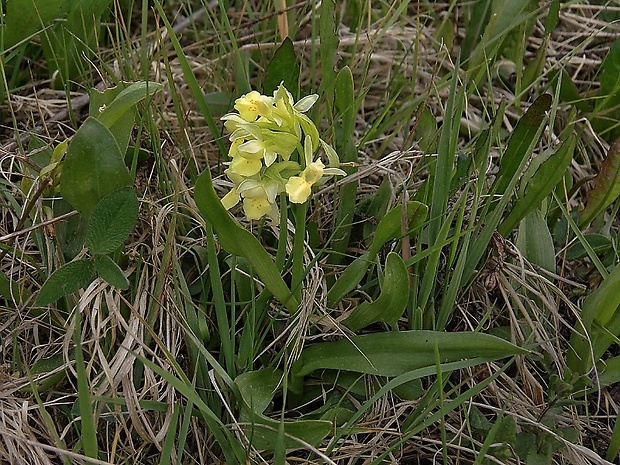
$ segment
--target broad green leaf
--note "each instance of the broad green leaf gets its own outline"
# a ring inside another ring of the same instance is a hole
[[[150,97],[163,88],[162,84],[145,81],[134,83],[125,88],[115,97],[113,101],[102,110],[97,117],[100,122],[109,129],[113,124],[127,113],[132,110],[135,105],[141,101]]]
[[[91,216],[88,228],[86,243],[91,254],[108,254],[118,248],[128,236],[134,228],[137,220],[139,207],[137,198],[133,189],[128,187],[117,190],[104,197],[96,206]]]
[[[296,97],[299,91],[299,81],[300,69],[294,49],[292,41],[287,37],[276,51],[271,61],[267,67],[266,73],[263,85],[263,93],[266,95],[271,95],[281,83]]]
[[[389,253],[386,262],[383,283],[380,295],[374,302],[365,302],[355,308],[351,314],[344,320],[343,324],[353,331],[357,331],[373,323],[381,321],[393,326],[397,324],[398,320],[402,315],[409,301],[409,274],[406,265],[400,256],[394,253]]]
[[[539,140],[544,125],[546,121],[546,112],[551,108],[552,97],[548,94],[544,94],[537,98],[527,111],[519,121],[514,129],[507,146],[506,150],[501,159],[500,169],[493,186],[496,193],[500,194],[504,194],[508,186],[516,173],[520,171],[533,151]]]
[[[563,177],[572,159],[576,141],[575,135],[571,134],[565,142],[559,147],[557,151],[540,164],[535,172],[526,184],[524,196],[518,199],[515,203],[508,216],[497,229],[505,238],[519,222],[538,207],[542,202],[551,192]]]
[[[326,342],[307,346],[293,368],[294,376],[305,376],[316,370],[323,369],[333,369],[385,376],[398,376],[418,368],[433,366],[437,364],[477,357],[490,357],[498,359],[514,355],[529,353],[528,351],[500,338],[487,334],[472,332],[455,332],[451,333],[420,330],[411,331],[376,333],[352,337],[334,342]],[[440,356],[437,361],[436,350]]]
[[[120,289],[125,290],[129,288],[129,282],[120,267],[111,258],[106,255],[94,255],[94,264],[97,275],[103,279],[108,283]]]
[[[356,109],[357,107],[354,96],[354,82],[351,70],[347,65],[337,73],[335,80],[335,101],[338,112],[342,117],[343,134],[343,138],[349,138],[353,136],[353,131],[355,127],[356,117]]]
[[[283,426],[285,435],[284,442],[287,449],[302,448],[303,444],[295,438],[316,447],[333,429],[332,421],[314,420],[301,420],[281,422],[267,417],[262,414],[272,402],[274,396],[281,382],[283,374],[280,370],[268,368],[261,370],[243,373],[236,378],[234,383],[240,394],[242,403],[240,424],[251,440],[252,446],[261,449],[273,449],[277,446],[279,429]]]
[[[119,94],[126,88],[129,83],[120,82],[117,86],[108,88],[100,92],[96,89],[93,89],[90,94],[89,115],[98,118]],[[126,112],[116,121],[112,124],[109,128],[118,143],[121,154],[125,154],[129,145],[132,130],[135,122],[136,112],[135,108],[132,108]]]
[[[577,322],[569,344],[569,350],[567,356],[567,366],[573,374],[582,375],[587,374],[593,365],[592,354],[594,357],[594,361],[598,361],[603,354],[620,334],[620,295],[618,291],[620,284],[620,265],[616,265],[612,272],[605,278],[598,288],[589,295],[583,302],[581,313],[581,322]],[[583,336],[584,327],[588,334],[590,341]]]
[[[59,268],[50,275],[40,290],[36,300],[35,305],[42,306],[50,304],[62,297],[68,294],[75,292],[89,284],[92,280],[94,276],[95,270],[93,262],[87,259],[83,259],[68,263]]]
[[[620,356],[616,356],[608,359],[601,363],[599,367],[600,371],[598,380],[601,386],[609,386],[616,383],[620,383]]]
[[[539,210],[535,210],[524,217],[519,226],[516,243],[517,247],[523,254],[528,261],[554,273],[556,272],[555,252],[552,237],[545,219]]]
[[[586,226],[620,196],[620,137],[611,146],[605,159],[602,164],[599,172],[592,182],[595,187],[587,192],[587,199],[586,206],[579,216],[579,226],[582,228]]]
[[[210,173],[207,168],[198,178],[195,187],[195,201],[202,216],[211,223],[218,236],[219,244],[229,253],[246,258],[269,291],[292,312],[296,313],[298,309],[298,303],[287,286],[273,260],[254,235],[239,225],[222,205],[213,187]]]
[[[44,25],[50,25],[53,20],[66,17],[70,7],[70,0],[50,0],[46,1],[28,0],[12,0],[6,3],[6,15],[4,19],[5,28],[4,35],[4,48],[7,50],[23,40],[43,29]]]
[[[133,184],[132,178],[124,162],[117,143],[113,135],[103,124],[93,117],[89,117],[78,130],[71,141],[65,158],[60,187],[63,198],[88,219],[96,206],[105,196],[119,189]]]

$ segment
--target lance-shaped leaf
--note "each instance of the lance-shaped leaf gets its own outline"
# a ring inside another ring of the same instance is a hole
[[[229,253],[246,258],[269,291],[292,312],[296,313],[298,309],[298,303],[287,286],[273,260],[254,235],[242,227],[234,220],[223,206],[213,187],[209,170],[205,170],[196,181],[195,190],[195,201],[202,216],[211,223],[218,236],[219,244]]]
[[[562,178],[572,159],[576,141],[575,136],[571,134],[563,144],[559,147],[557,151],[540,164],[535,172],[525,187],[525,195],[516,201],[508,216],[498,228],[498,230],[503,236],[507,236],[518,223],[530,213],[536,209],[551,192]]]
[[[106,255],[94,255],[94,261],[95,269],[97,274],[108,283],[120,289],[124,290],[129,288],[129,281],[120,268],[111,258]]]
[[[377,333],[351,337],[334,342],[319,343],[306,347],[293,367],[293,374],[299,378],[319,369],[335,369],[384,376],[398,376],[421,367],[434,366],[437,362],[442,363],[477,357],[488,357],[499,359],[509,356],[528,353],[526,349],[521,348],[505,340],[488,334],[473,332],[455,332],[451,333],[421,330]]]
[[[587,201],[585,209],[581,212],[578,225],[582,228],[587,225],[617,199],[620,194],[620,137],[611,146],[598,174],[593,181],[594,188],[587,193]]]
[[[300,69],[294,49],[292,41],[287,37],[276,51],[271,61],[267,67],[266,74],[263,85],[263,93],[270,96],[278,87],[281,83],[296,97],[298,93]]]
[[[145,99],[150,97],[163,88],[163,85],[158,83],[142,81],[131,84],[117,95],[112,102],[103,109],[97,118],[104,125],[109,128],[120,118],[133,108],[136,104]]]
[[[601,285],[584,300],[581,312],[581,321],[576,323],[574,332],[571,337],[567,357],[567,365],[573,374],[584,375],[593,367],[593,358],[597,362],[604,353],[620,334],[620,293],[618,289],[620,285],[620,265],[616,265],[611,274],[605,278]],[[584,334],[584,328],[587,333],[587,338]]]
[[[373,302],[365,302],[355,308],[351,314],[342,323],[354,332],[378,321],[382,321],[390,325],[394,326],[402,315],[409,300],[409,276],[406,265],[400,256],[394,253],[390,253],[387,258],[385,268],[383,283],[380,296]]]

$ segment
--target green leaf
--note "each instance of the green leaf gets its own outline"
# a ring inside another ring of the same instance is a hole
[[[335,4],[334,0],[327,0],[322,2],[320,7],[319,26],[321,69],[321,83],[320,88],[325,94],[330,105],[334,97],[335,87],[335,80],[336,74],[334,68],[336,61],[339,42],[338,36],[336,32],[336,23]]]
[[[403,206],[399,205],[390,210],[381,220],[378,225],[371,245],[369,249],[369,253],[372,260],[380,250],[390,241],[399,238],[407,233],[411,234],[421,228],[426,220],[428,213],[428,206],[416,201],[408,201],[406,207],[406,219],[403,217],[405,212]],[[407,229],[403,232],[403,224]]]
[[[620,138],[610,146],[607,156],[602,164],[599,172],[592,182],[594,187],[587,192],[587,199],[586,206],[580,214],[579,221],[579,226],[582,228],[587,225],[617,199],[620,194]]]
[[[296,97],[299,91],[299,81],[300,69],[294,49],[292,41],[287,37],[276,51],[271,61],[267,67],[266,73],[263,85],[263,94],[268,95],[272,94],[282,82],[287,89]]]
[[[370,303],[365,302],[354,309],[352,313],[344,320],[343,324],[353,331],[357,331],[375,322],[382,321],[393,326],[397,324],[398,320],[402,315],[406,307],[409,300],[409,274],[406,265],[400,256],[394,253],[389,253],[386,262],[383,283],[380,295],[375,301]]]
[[[398,376],[418,368],[433,366],[437,364],[477,357],[490,357],[498,359],[514,355],[529,353],[528,351],[512,344],[507,341],[491,335],[473,332],[458,332],[450,333],[420,330],[411,331],[376,333],[352,337],[334,342],[320,343],[308,346],[304,349],[300,358],[293,367],[293,371],[296,376],[305,376],[316,370],[323,369],[332,369],[357,372],[382,376]],[[437,361],[436,350],[440,355]]]
[[[129,289],[129,282],[121,269],[111,258],[106,255],[94,255],[94,264],[97,275],[113,286],[123,290]]]
[[[89,117],[78,130],[71,141],[65,158],[60,187],[63,198],[88,219],[98,203],[107,195],[121,188],[133,185],[133,181],[125,164],[117,143],[113,135],[103,124],[93,117]]]
[[[553,273],[557,272],[556,271],[555,252],[552,237],[545,219],[540,211],[536,210],[526,215],[520,223],[516,243],[517,247],[530,262],[539,266]]]
[[[120,82],[118,86],[108,88],[100,92],[94,88],[90,93],[89,115],[98,118],[101,114],[126,87],[129,83]],[[135,121],[136,113],[135,108],[132,108],[116,121],[109,128],[118,143],[121,154],[126,154]]]
[[[381,220],[377,226],[375,234],[368,252],[357,258],[349,265],[328,292],[328,306],[332,308],[360,283],[364,277],[368,268],[384,245],[390,241],[403,236],[403,222],[409,228],[405,232],[410,234],[422,227],[428,214],[428,206],[416,201],[407,202],[406,223],[403,218],[404,211],[403,206],[399,205],[390,210]]]
[[[333,429],[332,421],[314,420],[301,420],[281,422],[269,418],[262,414],[272,402],[274,396],[281,382],[283,375],[282,371],[269,368],[261,370],[243,373],[236,378],[234,383],[239,392],[242,401],[241,418],[240,424],[251,441],[252,446],[258,449],[274,449],[279,442],[278,433],[282,426],[284,430],[284,444],[287,449],[296,449],[304,446],[299,440],[317,447],[322,441]]]
[[[527,183],[525,187],[525,195],[516,201],[508,216],[498,228],[498,231],[505,237],[510,233],[517,223],[538,207],[542,202],[551,192],[563,177],[572,159],[576,141],[575,135],[571,134],[555,153],[550,155],[538,165],[538,168]]]
[[[588,234],[583,236],[589,247],[597,254],[601,254],[611,250],[613,246],[611,240],[607,237],[601,234]],[[588,256],[588,252],[581,240],[577,240],[569,248],[566,254],[566,260],[578,260]]]
[[[424,103],[422,103],[417,111],[417,117],[415,125],[414,136],[422,150],[426,153],[436,153],[439,133],[438,132],[436,120],[429,106]]]
[[[600,88],[597,94],[596,105],[591,118],[593,126],[597,133],[604,136],[606,140],[611,141],[620,136],[620,129],[617,127],[620,116],[620,82],[620,37],[618,37],[610,49],[607,55],[600,66]]]
[[[136,195],[132,188],[122,188],[111,193],[102,199],[95,208],[93,212],[89,223],[86,242],[90,252],[93,254],[106,254],[110,253],[119,247],[129,235],[134,228],[137,220],[139,207]]]
[[[195,201],[202,216],[211,223],[218,236],[220,245],[229,253],[246,258],[269,291],[294,314],[298,311],[298,303],[283,279],[273,259],[262,246],[256,237],[237,223],[222,205],[213,187],[210,173],[207,168],[198,178],[195,187]]]
[[[95,270],[93,262],[86,259],[75,261],[66,264],[54,271],[46,281],[40,290],[36,300],[35,305],[42,306],[50,304],[62,297],[68,294],[75,292],[89,284],[92,280],[94,276]]]
[[[100,112],[98,119],[103,125],[109,128],[120,118],[124,116],[128,111],[132,110],[135,105],[141,101],[150,97],[163,88],[162,84],[147,81],[145,82],[137,82],[130,85],[119,93],[113,101]]]
[[[44,2],[33,0],[13,0],[6,3],[6,15],[4,19],[5,29],[3,37],[4,39],[4,50],[8,49],[25,39],[41,30],[43,25],[50,24],[54,19],[66,17],[70,6],[68,0],[49,0]]]
[[[494,183],[494,189],[496,193],[501,194],[505,193],[508,186],[513,178],[522,168],[533,151],[539,140],[546,119],[545,112],[551,108],[552,98],[549,94],[544,94],[537,98],[517,124],[511,136],[504,154],[502,157],[499,173]]]
[[[616,265],[611,273],[603,281],[598,288],[584,300],[581,312],[581,322],[575,323],[575,330],[571,336],[567,358],[567,366],[574,375],[586,375],[593,365],[592,355],[596,362],[614,341],[620,333],[620,293],[618,289],[620,285],[620,265]],[[584,327],[590,338],[584,337]]]
[[[343,134],[342,138],[347,139],[352,137],[355,126],[356,118],[356,105],[354,95],[354,82],[351,70],[347,65],[337,73],[335,80],[335,103],[339,113],[342,117]]]

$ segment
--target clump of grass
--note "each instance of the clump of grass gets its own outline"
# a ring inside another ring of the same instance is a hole
[[[616,103],[613,97],[617,26],[611,5],[481,1],[470,4],[248,2],[243,5],[186,3],[114,2],[95,44],[74,68],[86,71],[58,92],[43,67],[38,39],[5,50],[4,149],[0,164],[2,178],[0,305],[0,383],[3,400],[0,457],[8,462],[159,463],[282,463],[293,461],[336,463],[401,463],[441,460],[445,463],[599,463],[616,460],[620,444],[613,397],[617,374],[618,298],[613,289],[618,278]],[[224,211],[219,202],[232,185],[224,174],[230,143],[219,118],[252,88],[268,95],[283,78],[296,98],[316,92],[320,98],[308,114],[337,153],[347,176],[315,188],[304,213],[281,199],[279,221],[246,221],[241,210]],[[134,230],[110,253],[88,237],[88,214],[66,191],[71,168],[54,169],[54,149],[84,128],[94,94],[125,81],[147,81],[164,86],[136,105],[125,150],[119,150],[140,206]],[[47,305],[43,283],[65,265],[104,253],[128,282],[125,290],[103,272]],[[17,56],[39,50],[24,80],[8,74]],[[292,42],[280,48],[287,30]]]

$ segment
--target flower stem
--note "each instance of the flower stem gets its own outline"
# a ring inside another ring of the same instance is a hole
[[[293,243],[292,277],[291,288],[293,294],[298,302],[301,302],[302,292],[302,282],[305,274],[305,270],[303,261],[304,251],[304,246],[306,231],[306,223],[307,203],[293,205],[293,211],[295,222],[295,233]]]

